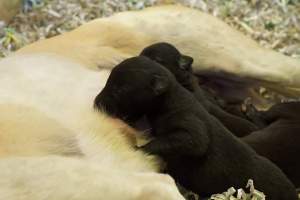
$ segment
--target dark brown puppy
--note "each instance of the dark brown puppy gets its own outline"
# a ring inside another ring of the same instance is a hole
[[[297,195],[294,186],[276,166],[268,160],[256,154],[253,150],[230,133],[215,117],[211,116],[189,91],[181,86],[171,72],[159,64],[145,57],[141,56],[125,60],[113,69],[105,87],[95,99],[95,107],[106,110],[110,114],[122,119],[131,124],[143,116],[146,115],[153,129],[151,133],[155,138],[140,148],[144,151],[161,156],[167,163],[167,170],[179,183],[197,193],[204,196],[222,192],[232,186],[238,188],[243,187],[248,179],[253,179],[257,188],[265,193],[268,199],[275,200],[297,200]]]
[[[265,126],[263,129],[252,133],[252,134],[241,139],[248,144],[259,154],[266,157],[279,166],[288,177],[295,185],[296,187],[300,187],[300,116],[300,102],[288,102],[276,104],[267,111],[256,111],[252,108],[250,116],[254,122]]]
[[[180,84],[194,94],[198,101],[205,107],[207,111],[218,119],[227,128],[236,136],[241,137],[248,135],[254,131],[258,130],[258,127],[254,124],[247,120],[229,113],[222,109],[221,107],[217,105],[216,99],[210,94],[199,86],[197,79],[193,74],[192,67],[193,59],[190,57],[182,54],[171,44],[162,42],[151,45],[145,48],[141,53],[141,55],[145,56],[157,62],[165,67],[173,73]]]
[[[167,43],[157,43],[145,48],[141,54],[144,55],[161,64],[173,73],[180,84],[193,93],[200,103],[202,103],[209,113],[213,115],[218,119],[235,135],[240,136],[251,134],[242,139],[247,143],[259,154],[271,160],[285,172],[288,177],[296,186],[300,187],[300,159],[296,159],[300,154],[300,102],[283,103],[272,107],[268,112],[259,112],[253,107],[249,106],[247,113],[248,117],[253,123],[241,117],[236,116],[225,111],[216,104],[218,104],[212,96],[204,90],[203,91],[195,80],[192,70],[192,58],[181,54],[175,47]],[[257,129],[256,127],[265,128],[262,130],[251,133]],[[243,117],[247,117],[245,114]]]

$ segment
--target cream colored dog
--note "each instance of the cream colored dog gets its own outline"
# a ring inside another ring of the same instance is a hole
[[[81,200],[105,199],[114,200],[152,200],[156,199],[173,200],[183,200],[177,189],[173,180],[169,176],[158,174],[161,165],[158,158],[152,157],[134,149],[136,142],[136,131],[116,119],[112,119],[102,112],[93,109],[93,99],[104,86],[112,67],[123,59],[137,54],[146,46],[154,42],[163,41],[172,43],[183,52],[194,57],[196,70],[222,71],[239,76],[257,80],[265,84],[271,84],[273,88],[285,87],[294,91],[299,87],[299,62],[283,55],[259,47],[256,43],[232,29],[215,18],[192,9],[179,6],[162,6],[141,11],[120,13],[108,18],[95,20],[72,31],[53,38],[37,42],[25,47],[13,55],[0,61],[0,200],[64,200],[68,199]]]
[[[185,54],[194,57],[194,66],[196,73],[201,71],[220,72],[220,71],[246,78],[262,82],[274,88],[281,86],[291,88],[298,90],[300,86],[300,61],[283,55],[272,50],[265,49],[261,47],[254,41],[228,26],[228,25],[214,17],[193,9],[181,6],[171,6],[152,7],[141,11],[132,11],[119,13],[111,17],[94,20],[82,26],[71,32],[46,40],[34,43],[20,50],[19,53],[34,52],[50,52],[64,56],[64,57],[73,59],[92,69],[103,68],[111,68],[125,58],[137,55],[146,46],[155,42],[165,41],[173,44]]]
[[[31,55],[15,55],[0,61],[0,82],[2,86],[0,92],[0,199],[21,200],[34,200],[47,199],[52,200],[79,199],[108,199],[113,200],[126,199],[130,200],[151,199],[181,200],[183,199],[177,190],[174,181],[166,175],[155,174],[159,169],[159,163],[157,159],[135,150],[135,131],[120,121],[110,118],[103,113],[93,109],[93,100],[95,96],[104,85],[110,70],[93,71],[82,65],[59,56],[43,54],[33,54]]]

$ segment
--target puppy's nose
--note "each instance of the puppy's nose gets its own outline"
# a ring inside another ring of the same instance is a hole
[[[106,95],[101,92],[102,93],[98,94],[94,101],[94,108],[103,112],[104,112],[112,117],[118,117],[117,108],[113,102],[114,102],[113,99]]]
[[[184,70],[188,70],[190,69],[193,62],[193,58],[189,56],[182,55],[180,58],[179,63],[180,68]]]
[[[105,97],[106,96],[101,93],[103,92],[99,93],[96,97],[94,101],[94,107],[101,110],[104,110],[105,107],[108,107],[108,105],[107,105],[109,101],[107,101],[109,100]]]

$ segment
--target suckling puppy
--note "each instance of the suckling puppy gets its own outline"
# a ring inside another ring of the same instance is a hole
[[[180,84],[194,94],[197,99],[206,109],[210,114],[214,115],[217,119],[221,121],[225,127],[229,129],[232,133],[239,137],[247,135],[259,129],[255,125],[247,120],[231,114],[227,112],[217,105],[213,96],[201,88],[198,83],[196,79],[197,79],[193,74],[192,68],[193,58],[182,54],[171,44],[162,42],[151,45],[145,48],[141,53],[141,55],[145,56],[157,62],[165,67],[173,73]]]
[[[248,179],[253,179],[256,186],[267,195],[268,199],[275,200],[296,200],[297,196],[294,186],[276,166],[266,159],[257,155],[252,149],[232,135],[221,123],[208,113],[192,94],[180,85],[169,71],[159,64],[145,57],[141,56],[125,60],[113,69],[104,88],[95,99],[95,106],[100,109],[104,109],[109,113],[130,123],[140,118],[145,114],[153,128],[152,133],[154,139],[140,148],[151,154],[160,155],[167,163],[168,172],[182,185],[202,195],[209,195],[223,191],[232,186],[239,188],[244,186]]]
[[[269,159],[282,169],[282,170],[293,183],[296,187],[300,187],[300,159],[299,161],[300,147],[300,102],[288,102],[284,103],[280,103],[275,105],[266,111],[255,111],[255,109],[251,109],[251,117],[255,123],[266,125],[263,129],[252,133],[252,134],[241,139],[248,144],[259,154]]]
[[[289,120],[300,120],[300,115],[299,117],[300,111],[300,102],[298,101],[293,101],[289,102],[286,102],[278,103],[272,106],[271,108],[266,111],[260,111],[255,108],[252,104],[248,104],[247,107],[246,114],[250,120],[264,127],[266,127],[274,122],[282,119]]]
[[[300,135],[298,134],[300,131],[300,102],[293,102],[277,104],[267,111],[259,111],[249,104],[247,114],[253,123],[251,123],[245,119],[228,113],[214,103],[214,99],[194,81],[196,79],[193,74],[192,69],[192,58],[181,54],[173,45],[166,43],[157,43],[145,48],[141,54],[148,57],[164,66],[174,74],[178,82],[187,89],[191,91],[204,106],[208,112],[216,117],[233,133],[240,136],[239,134],[243,134],[247,135],[253,131],[253,135],[250,135],[242,139],[248,144],[259,154],[273,161],[288,177],[298,188],[300,185],[300,173],[298,172],[300,168],[300,163],[299,159],[296,159],[300,152]],[[262,127],[266,129],[258,131],[256,127]]]
[[[104,113],[94,110],[92,106],[95,95],[103,88],[111,70],[92,71],[77,63],[57,55],[36,53],[28,55],[12,55],[6,58],[0,59],[0,195],[0,200],[64,200],[68,199],[85,200],[97,200],[101,199],[114,200],[139,200],[143,199],[183,200],[171,178],[157,173],[161,167],[159,160],[140,151],[135,151],[135,137],[138,133],[119,120],[115,120]]]

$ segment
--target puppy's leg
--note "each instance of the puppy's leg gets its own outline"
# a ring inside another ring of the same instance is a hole
[[[254,131],[258,130],[257,126],[246,119],[239,117],[227,112],[221,108],[213,98],[213,96],[207,92],[205,93],[206,92],[199,87],[194,90],[194,95],[199,102],[204,106],[209,113],[215,117],[229,130],[235,135],[238,137],[242,137],[247,135]]]
[[[258,126],[255,125],[255,123],[251,123],[251,122],[243,118],[230,114],[223,110],[219,107],[212,105],[210,109],[210,114],[212,114],[214,116],[227,128],[235,135],[238,137],[242,137],[250,134],[254,131],[258,130]]]
[[[193,133],[182,131],[173,132],[168,135],[156,138],[140,148],[146,152],[151,154],[163,156],[174,155],[178,156],[189,155],[199,156],[203,155],[206,151],[208,147],[209,142],[209,138],[204,127],[197,127],[198,129],[197,135],[192,135]]]
[[[267,126],[269,124],[266,121],[264,111],[260,111],[252,104],[248,102],[246,102],[246,109],[245,114],[250,121],[251,121],[259,127],[259,128],[263,128]]]
[[[256,124],[262,128],[263,128],[272,123],[279,120],[279,119],[294,120],[299,120],[300,106],[300,102],[287,102],[283,103],[280,103],[276,104],[266,111],[260,111],[255,108],[252,104],[247,104],[246,113],[247,117]]]

